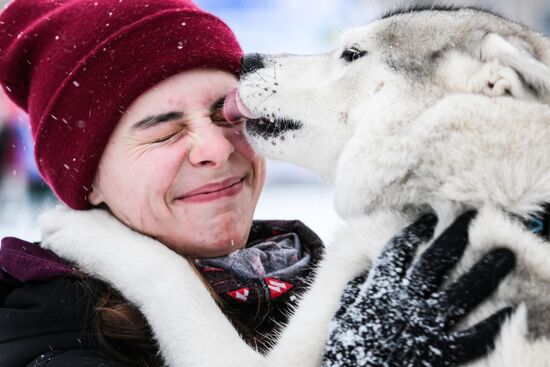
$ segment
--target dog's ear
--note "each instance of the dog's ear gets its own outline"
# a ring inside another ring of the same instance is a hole
[[[499,74],[502,80],[507,80],[510,85],[510,89],[504,89],[504,92],[522,98],[521,92],[527,93],[539,100],[550,102],[550,65],[538,58],[535,51],[535,47],[522,38],[516,37],[504,37],[495,33],[488,33],[482,39],[478,49],[478,54],[485,67],[485,71],[486,75],[492,75]],[[517,88],[519,82],[523,89]],[[548,53],[550,50],[544,50]]]

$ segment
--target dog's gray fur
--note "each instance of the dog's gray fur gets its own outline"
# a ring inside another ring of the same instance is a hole
[[[517,253],[518,268],[501,286],[496,294],[464,322],[468,326],[508,304],[520,306],[503,328],[494,352],[484,359],[476,362],[475,366],[550,366],[548,351],[550,347],[550,244],[525,229],[511,214],[525,219],[542,208],[541,203],[550,202],[550,42],[542,36],[506,19],[475,9],[450,10],[417,9],[392,14],[367,26],[349,31],[336,51],[321,56],[267,56],[264,68],[247,74],[238,90],[245,104],[261,118],[247,125],[249,138],[262,153],[312,169],[336,185],[336,208],[349,222],[329,249],[312,285],[268,356],[261,356],[243,343],[185,260],[152,239],[131,231],[101,210],[82,212],[59,210],[42,217],[43,245],[97,276],[107,279],[144,312],[158,341],[161,351],[169,366],[256,366],[319,367],[329,322],[339,305],[340,294],[350,279],[367,269],[385,242],[412,220],[408,214],[431,207],[440,216],[440,230],[466,207],[476,207],[481,211],[470,227],[470,246],[454,276],[459,275],[491,247],[508,246]],[[353,47],[366,54],[351,63],[340,57],[344,51]]]
[[[525,219],[541,210],[540,205],[550,201],[550,86],[550,41],[539,34],[494,14],[475,9],[441,9],[421,8],[394,12],[365,27],[351,30],[345,35],[341,48],[329,54],[309,56],[264,56],[265,67],[244,76],[239,90],[242,100],[259,118],[247,126],[248,136],[258,150],[267,156],[295,163],[315,171],[335,184],[337,210],[345,218],[355,218],[391,209],[403,210],[433,208],[443,218],[452,218],[457,211],[469,207],[481,209],[483,213],[473,225],[471,237],[472,246],[460,269],[468,268],[483,252],[494,246],[511,246],[521,259],[514,275],[501,286],[497,295],[467,322],[478,321],[505,304],[524,304],[528,311],[528,340],[550,337],[550,272],[539,268],[550,268],[550,244],[540,240],[509,218],[509,213]],[[532,358],[523,355],[529,342],[516,340],[519,347],[513,357],[501,347],[493,354],[508,353],[495,364],[521,358],[521,365],[550,365],[550,356],[534,353]],[[291,121],[302,128],[285,131],[283,124],[273,135],[269,121]],[[362,55],[352,62],[343,59],[343,51],[354,49]],[[502,339],[519,339],[520,329],[503,334]],[[512,226],[517,233],[509,233]]]

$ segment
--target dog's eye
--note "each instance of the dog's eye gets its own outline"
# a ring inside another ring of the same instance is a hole
[[[348,62],[352,62],[362,57],[367,54],[367,51],[361,50],[355,47],[353,47],[348,49],[344,50],[340,58],[344,59]]]

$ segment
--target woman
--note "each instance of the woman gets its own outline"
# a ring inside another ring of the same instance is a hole
[[[154,238],[172,250],[192,259],[197,274],[245,340],[264,349],[296,298],[304,288],[322,252],[319,238],[298,222],[252,222],[253,212],[264,182],[265,161],[253,153],[237,127],[227,124],[221,113],[224,98],[235,85],[242,53],[231,31],[221,21],[185,0],[158,0],[148,3],[126,0],[80,0],[52,1],[16,0],[0,14],[0,81],[8,96],[29,113],[35,144],[35,154],[40,172],[62,202],[74,209],[104,208],[131,229]],[[84,274],[50,252],[18,239],[3,239],[0,255],[0,366],[117,366],[121,365],[160,366],[166,356],[160,355],[143,314],[107,284]],[[141,258],[162,273],[157,252]],[[82,237],[95,238],[84,228],[74,227]],[[152,276],[151,288],[168,286]],[[486,281],[497,284],[509,268],[496,278]],[[170,300],[158,300],[171,309]],[[211,332],[197,328],[196,335]],[[213,345],[223,347],[223,340]],[[485,266],[496,266],[494,260]]]

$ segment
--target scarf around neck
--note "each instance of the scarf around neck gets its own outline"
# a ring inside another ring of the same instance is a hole
[[[222,257],[194,260],[195,265],[222,302],[224,311],[238,328],[258,335],[269,334],[275,327],[286,323],[289,312],[297,304],[298,296],[306,290],[314,275],[314,269],[322,257],[324,247],[319,237],[301,222],[297,221],[254,221],[251,230],[248,242],[244,248]]]

